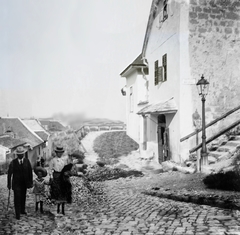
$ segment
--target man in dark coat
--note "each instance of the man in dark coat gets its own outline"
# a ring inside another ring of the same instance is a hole
[[[20,214],[26,214],[25,208],[27,187],[28,188],[34,187],[33,186],[33,177],[32,168],[29,159],[27,159],[24,155],[27,151],[23,146],[19,146],[16,150],[15,153],[17,156],[17,158],[11,161],[8,171],[8,179],[7,186],[10,191],[11,188],[14,192],[14,205],[15,209],[16,219],[20,220]]]

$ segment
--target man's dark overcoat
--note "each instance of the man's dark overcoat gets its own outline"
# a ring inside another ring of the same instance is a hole
[[[20,166],[18,158],[17,158],[13,160],[12,161],[9,166],[8,175],[8,188],[12,188],[14,190],[21,185],[21,178],[18,176],[22,175],[22,170]],[[26,188],[32,188],[33,184],[33,176],[31,164],[28,158],[23,158],[23,172],[25,184]]]

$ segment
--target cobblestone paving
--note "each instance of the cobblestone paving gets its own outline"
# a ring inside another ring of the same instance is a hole
[[[152,187],[157,180],[157,177],[147,177],[136,179],[123,179],[105,182],[104,184],[106,193],[97,204],[87,207],[84,202],[78,206],[74,204],[67,206],[66,215],[62,216],[56,215],[55,207],[49,209],[57,216],[53,217],[49,212],[43,215],[36,214],[32,203],[31,194],[28,198],[28,216],[22,216],[20,221],[15,220],[14,214],[11,206],[10,210],[6,212],[7,196],[7,190],[3,189],[5,179],[2,175],[0,178],[1,208],[0,217],[1,221],[0,234],[50,234],[54,235],[61,234],[73,234],[102,235],[100,234],[133,235],[138,234],[155,235],[164,234],[169,235],[176,234],[214,235],[229,234],[235,235],[240,234],[240,220],[237,211],[222,209],[214,207],[197,205],[190,203],[178,202],[166,199],[162,199],[141,194],[141,190],[147,187]],[[96,194],[95,197],[101,197]]]

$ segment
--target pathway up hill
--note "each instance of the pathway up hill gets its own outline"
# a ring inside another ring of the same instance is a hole
[[[153,177],[159,179],[154,181],[154,185],[148,184],[152,187],[143,188],[143,192],[147,194],[159,197],[170,198],[170,199],[201,204],[211,205],[219,207],[237,209],[239,208],[240,196],[239,192],[213,189],[207,188],[203,181],[207,174],[202,173],[186,174],[173,169],[169,169],[163,172],[157,168],[156,164],[150,161],[142,159],[138,150],[132,148],[128,154],[121,155],[119,154],[112,162],[114,166],[119,167],[141,170],[145,175],[142,180],[146,177]],[[217,143],[221,154],[224,144],[227,150],[227,146],[231,146],[229,153],[224,152],[224,157],[218,157],[219,161],[212,162],[207,171],[209,173],[216,171],[219,171],[223,169],[229,169],[236,155],[236,151],[238,148],[238,137],[227,139],[222,138],[219,142],[215,141],[213,151],[217,151],[216,147]],[[85,144],[86,149],[90,149],[95,154],[89,154],[87,159],[93,159],[93,155],[95,160],[100,159],[98,154],[94,150],[94,145],[98,142],[98,152],[102,150],[102,146],[106,147],[108,142],[112,147],[116,143],[118,144],[122,142],[112,138],[107,138],[114,133],[104,132],[94,132],[88,134],[83,141],[83,146],[88,140],[88,145]],[[116,136],[122,133],[121,132],[117,132]],[[234,146],[235,150],[234,152],[232,146]],[[235,140],[235,143],[231,143]]]

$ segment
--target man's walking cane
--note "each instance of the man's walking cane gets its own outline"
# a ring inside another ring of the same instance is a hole
[[[7,211],[9,210],[10,200],[10,190],[9,188],[8,198]]]

